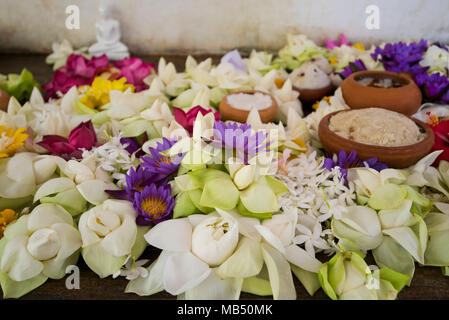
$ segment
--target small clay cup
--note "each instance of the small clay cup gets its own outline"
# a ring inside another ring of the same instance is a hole
[[[323,88],[315,89],[301,89],[297,87],[293,86],[294,87],[292,88],[300,93],[299,98],[299,99],[302,103],[307,105],[311,105],[318,101],[319,101],[324,97],[330,95],[335,89],[335,87],[331,84]]]
[[[318,130],[318,134],[321,142],[325,150],[332,154],[337,154],[342,150],[349,154],[352,151],[356,151],[359,158],[363,160],[376,157],[378,161],[386,163],[390,168],[406,168],[417,163],[421,159],[429,153],[434,143],[434,135],[432,129],[427,125],[413,118],[411,118],[421,129],[425,134],[425,138],[416,144],[396,147],[388,147],[364,144],[353,141],[340,136],[332,131],[329,127],[329,122],[332,116],[340,112],[346,112],[351,110],[341,110],[332,113],[324,117],[320,122]]]
[[[243,110],[237,109],[231,106],[227,101],[227,97],[230,95],[242,93],[251,94],[259,93],[270,96],[272,103],[268,108],[262,110],[258,110],[262,122],[266,123],[274,121],[277,114],[278,106],[274,97],[269,94],[262,91],[256,90],[241,90],[229,94],[224,97],[221,101],[219,107],[220,115],[223,120],[230,120],[245,123],[250,111]]]
[[[383,71],[361,71],[352,74],[342,82],[341,87],[344,100],[352,109],[358,109],[374,107],[382,108],[401,113],[408,116],[415,114],[418,110],[422,103],[422,95],[421,91],[410,76],[406,75]],[[369,77],[375,79],[380,79],[391,78],[402,84],[402,87],[382,88],[364,86],[356,81]]]
[[[5,91],[1,89],[0,90],[0,110],[5,111],[7,111],[8,106],[10,98],[10,95]]]

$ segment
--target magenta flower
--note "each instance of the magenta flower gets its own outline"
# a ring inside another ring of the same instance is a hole
[[[326,45],[329,50],[333,50],[335,47],[339,47],[343,45],[351,46],[350,45],[352,44],[348,42],[347,39],[344,34],[340,34],[339,41],[331,41],[327,39],[325,41]]]
[[[134,194],[133,205],[138,214],[136,221],[138,225],[145,226],[154,223],[158,223],[171,218],[171,214],[175,204],[174,199],[171,195],[171,189],[170,185],[163,185],[158,187],[154,184],[149,185],[144,188],[142,192],[137,192]]]
[[[92,147],[97,146],[97,139],[94,128],[91,121],[87,121],[82,123],[72,130],[68,139],[58,135],[45,135],[39,145],[48,150],[52,153],[61,157],[67,160],[74,158],[80,159],[82,156],[82,149],[90,150]]]
[[[42,88],[47,91],[45,99],[54,98],[58,98],[58,92],[65,94],[71,87],[75,86],[90,85],[96,76],[109,68],[109,61],[106,55],[98,57],[93,57],[91,60],[87,59],[81,55],[71,54],[67,60],[66,65],[56,70],[50,83],[46,84]]]
[[[209,109],[210,110],[205,109],[200,106],[196,106],[189,110],[187,113],[183,110],[179,108],[173,107],[173,113],[176,121],[187,130],[190,136],[192,136],[193,132],[193,127],[198,113],[200,112],[203,116],[209,113],[213,112],[213,110]],[[215,120],[218,121],[220,120],[220,115],[219,111],[218,111],[214,113]]]
[[[114,65],[121,70],[117,78],[125,77],[127,79],[127,83],[134,85],[136,93],[137,92],[147,89],[147,85],[143,81],[151,72],[153,69],[155,72],[155,65],[151,63],[146,63],[138,58],[132,57],[130,58],[126,58],[121,61],[114,62]]]

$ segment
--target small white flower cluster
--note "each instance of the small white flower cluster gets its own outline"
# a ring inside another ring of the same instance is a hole
[[[280,170],[276,176],[280,180],[288,187],[289,192],[280,197],[280,202],[283,212],[292,208],[299,208],[297,230],[297,235],[293,241],[297,244],[303,244],[308,253],[314,256],[316,252],[334,253],[338,250],[334,242],[334,238],[330,228],[330,221],[333,216],[338,217],[349,206],[355,204],[355,194],[353,185],[346,186],[338,166],[331,171],[323,168],[323,158],[317,156],[317,151],[304,153],[289,161],[286,166],[286,173]]]
[[[143,266],[149,262],[149,260],[147,259],[143,259],[135,261],[134,257],[128,256],[128,257],[125,262],[121,269],[111,276],[115,279],[120,276],[124,277],[128,280],[134,280],[140,277],[145,278],[148,276],[148,269]]]
[[[131,156],[126,149],[127,145],[120,143],[121,135],[117,136],[109,137],[109,141],[100,146],[92,148],[90,151],[85,150],[82,154],[83,158],[94,155],[96,160],[97,166],[110,174],[113,178],[117,180],[116,185],[122,188],[126,183],[125,175],[132,166],[138,166],[138,160],[133,153]]]

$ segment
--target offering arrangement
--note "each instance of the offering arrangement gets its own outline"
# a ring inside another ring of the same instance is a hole
[[[253,50],[246,56],[234,50],[225,54],[217,65],[210,58],[199,61],[188,55],[182,72],[162,56],[156,66],[129,55],[116,24],[103,12],[106,25],[97,25],[98,44],[75,51],[67,40],[56,44],[46,62],[55,67],[51,82],[39,85],[28,70],[0,77],[0,283],[4,298],[20,298],[54,278],[62,282],[68,268],[83,261],[100,279],[126,277],[126,294],[148,296],[164,292],[179,299],[239,300],[241,293],[278,299],[296,299],[295,277],[312,297],[320,289],[332,300],[389,300],[400,298],[400,291],[413,283],[414,276],[423,266],[441,269],[441,282],[449,275],[449,53],[448,46],[424,40],[381,44],[369,49],[360,44],[327,41],[323,48],[303,35],[287,34],[287,43],[277,54]],[[113,30],[115,45],[103,40],[105,26]],[[150,261],[143,254],[148,245],[160,253]]]

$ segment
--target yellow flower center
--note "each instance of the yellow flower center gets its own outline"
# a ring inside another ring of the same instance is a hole
[[[155,219],[160,217],[164,214],[167,209],[166,204],[162,199],[156,198],[147,198],[142,201],[140,205],[142,210],[147,213],[150,217]]]
[[[172,161],[170,157],[161,157],[158,161],[158,165],[160,168],[160,163],[164,163],[168,164],[172,163]]]
[[[357,43],[353,45],[353,47],[363,52],[364,51],[365,51],[364,45],[361,43]]]
[[[14,131],[14,128],[7,128],[4,126],[0,126],[0,158],[11,157],[9,156],[13,155],[16,149],[22,146],[28,137],[28,134],[24,133],[27,130],[24,128],[20,128]]]
[[[275,84],[278,89],[281,89],[283,86],[285,81],[281,78],[276,78],[274,81]]]
[[[17,219],[18,215],[13,210],[9,209],[4,209],[6,210],[0,211],[0,238],[3,237],[4,230],[5,230],[8,224]]]

